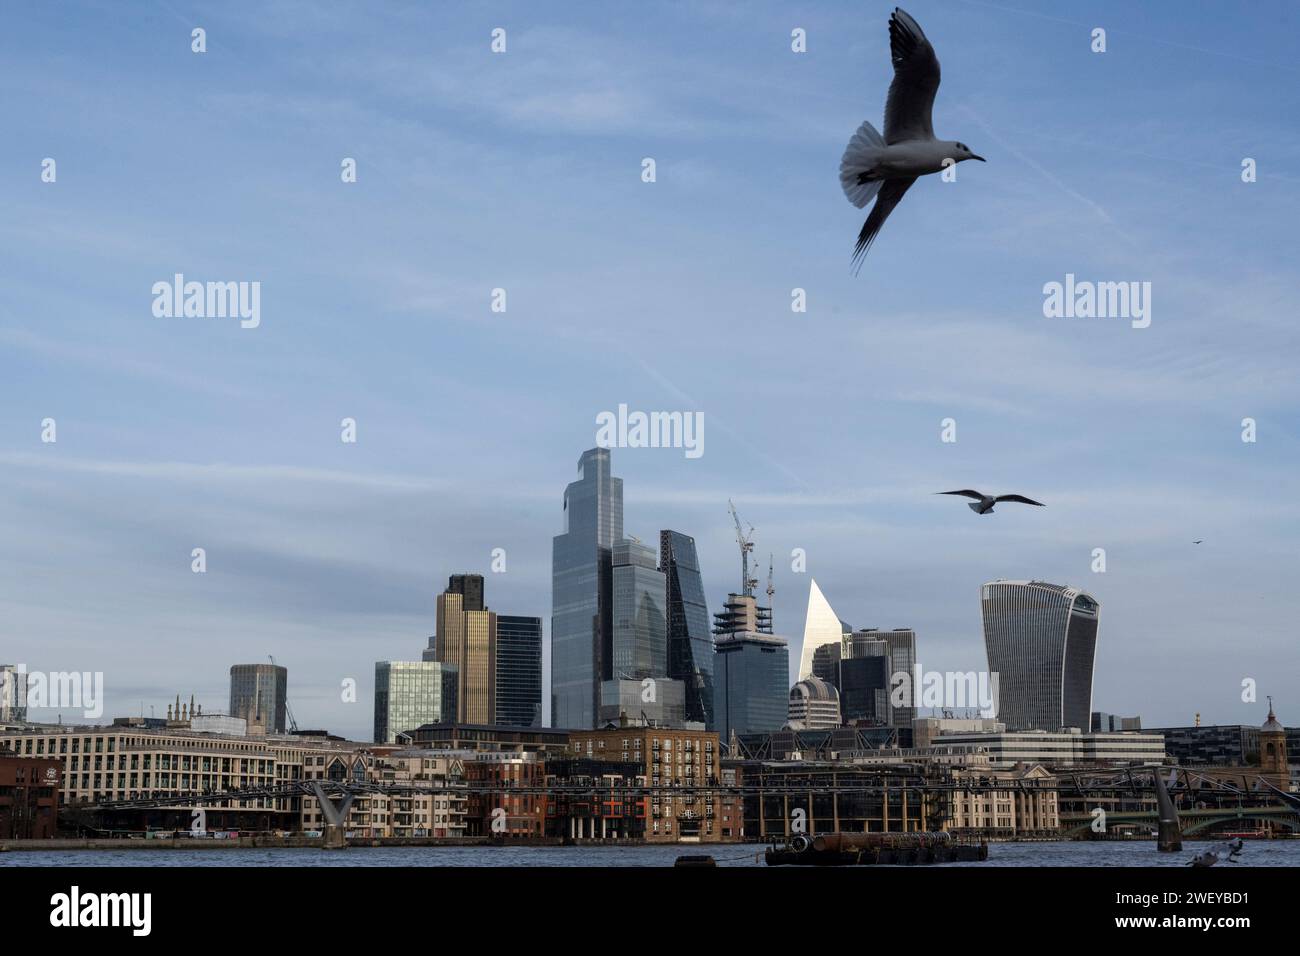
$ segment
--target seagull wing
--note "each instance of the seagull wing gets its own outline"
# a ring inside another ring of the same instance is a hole
[[[980,492],[969,489],[959,490],[943,492],[936,494],[955,495],[964,496],[978,500],[982,500],[984,496]]]
[[[896,8],[889,21],[890,49],[895,75],[888,92],[885,111],[884,140],[889,145],[908,140],[933,140],[932,107],[940,81],[940,67],[932,46],[915,20],[903,10]]]
[[[1015,502],[1038,506],[1044,506],[1042,503],[1017,494],[1008,494],[1006,495],[1000,495],[995,498],[995,502]]]
[[[913,177],[886,180],[879,193],[873,207],[860,232],[853,255],[853,270],[855,274],[860,267],[865,255],[886,219],[917,178]]]

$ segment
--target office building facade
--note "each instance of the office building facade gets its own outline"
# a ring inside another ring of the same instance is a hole
[[[496,724],[526,727],[539,727],[542,722],[542,623],[541,618],[500,614],[497,618],[496,687]]]
[[[483,604],[483,581],[481,575],[452,575],[447,590],[437,597],[435,646],[437,661],[454,668],[457,675],[456,718],[459,722],[486,724],[494,722],[496,712],[497,615]]]
[[[685,693],[685,719],[713,729],[713,670],[714,652],[710,621],[694,538],[674,531],[664,529],[660,534],[659,566],[666,579],[668,677],[682,683]]]
[[[981,603],[989,672],[999,674],[1000,710],[996,716],[1011,730],[1039,730],[1053,732],[1066,728],[1088,729],[1091,725],[1093,672],[1100,605],[1089,595],[1075,588],[1035,581],[997,581],[983,585]]]
[[[714,715],[716,729],[724,746],[729,746],[733,735],[764,733],[779,730],[788,719],[789,691],[789,649],[786,641],[778,636],[753,632],[740,632],[717,637],[715,642],[714,681],[715,694]]]
[[[233,665],[230,669],[230,681],[229,716],[244,718],[250,728],[257,727],[268,733],[284,733],[286,729],[287,668],[272,664]]]
[[[612,476],[609,448],[594,448],[583,453],[579,461],[580,478],[567,486],[563,498],[564,531],[553,539],[552,566],[551,673],[551,722],[554,727],[581,729],[594,727],[598,708],[600,685],[610,670],[609,657],[612,652],[612,552],[615,544],[623,540],[623,480]]]
[[[458,683],[455,667],[441,662],[380,661],[375,663],[374,740],[378,744],[409,743],[414,730],[426,724],[455,720]]]

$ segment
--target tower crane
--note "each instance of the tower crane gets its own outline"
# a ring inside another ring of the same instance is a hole
[[[731,500],[729,499],[729,508],[735,527],[735,531],[742,558],[742,585],[741,594],[752,597],[759,580],[750,577],[749,562],[749,556],[754,547],[753,536],[754,526],[749,526],[748,533],[744,531],[738,514]]]

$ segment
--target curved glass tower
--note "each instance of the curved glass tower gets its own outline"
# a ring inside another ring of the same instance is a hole
[[[714,729],[713,684],[714,646],[694,538],[668,529],[660,532],[659,568],[666,575],[668,677],[684,682],[685,691],[685,720],[704,723],[707,729]]]
[[[1006,724],[1008,730],[1041,730],[1054,732],[1066,727],[1090,729],[1092,685],[1099,612],[1097,600],[1076,588],[1035,581],[995,581],[982,586],[982,615],[989,671],[998,675],[998,719]]]

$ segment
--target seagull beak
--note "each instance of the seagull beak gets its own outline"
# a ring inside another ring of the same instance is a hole
[[[971,158],[982,162],[987,162],[983,157],[973,154],[972,153]]]

